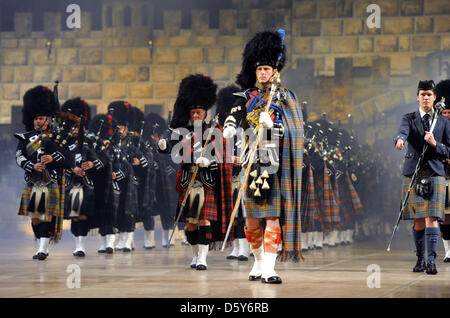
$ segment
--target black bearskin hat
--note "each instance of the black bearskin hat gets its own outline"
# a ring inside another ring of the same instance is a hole
[[[22,121],[27,131],[35,129],[33,123],[35,117],[40,116],[46,116],[50,117],[54,116],[59,109],[59,105],[54,94],[49,88],[40,85],[30,89],[24,94],[23,98]]]
[[[445,109],[450,109],[450,79],[446,79],[439,82],[435,87],[436,98],[435,103],[441,102],[440,101],[443,96],[445,99],[445,105],[446,105]]]
[[[189,75],[182,80],[180,84],[177,98],[174,107],[174,114],[170,124],[171,128],[178,128],[187,125],[190,119],[190,115],[189,113],[190,109],[201,108],[207,111],[212,107],[216,100],[216,94],[217,86],[209,76],[205,76],[201,74],[194,75]]]
[[[132,119],[130,124],[129,126],[129,130],[132,131],[140,133],[142,128],[142,126],[144,119],[144,114],[139,108],[132,106],[131,109],[131,115]]]
[[[126,126],[130,124],[132,119],[131,106],[128,102],[122,101],[114,101],[108,105],[108,113],[111,113],[113,118],[117,123],[117,125]]]
[[[90,113],[90,108],[86,101],[85,100],[80,98],[81,97],[75,97],[77,98],[70,99],[65,102],[61,107],[61,111],[70,113],[81,118],[81,126],[87,127],[89,123],[91,114]]]
[[[110,114],[108,115],[104,114],[100,114],[95,116],[94,116],[90,122],[89,127],[89,132],[95,135],[99,134],[100,139],[101,139],[105,140],[110,138],[113,134],[115,130],[117,123]]]
[[[167,125],[166,120],[158,114],[154,113],[151,113],[146,116],[145,117],[145,124],[144,128],[143,137],[146,141],[147,140],[154,134],[158,134],[156,135],[161,136],[167,131]],[[157,126],[154,125],[157,124]]]
[[[286,49],[283,43],[284,31],[277,31],[279,32],[266,31],[257,33],[246,45],[243,54],[243,59],[241,72],[237,76],[236,83],[244,89],[246,89],[254,87],[256,80],[256,74],[255,74],[257,66],[264,65],[269,65],[281,72],[286,62]]]
[[[234,104],[236,97],[232,94],[241,91],[238,87],[234,85],[230,85],[220,90],[219,91],[217,95],[216,110],[216,115],[218,115],[219,123],[223,127],[226,117],[229,115],[230,111]]]

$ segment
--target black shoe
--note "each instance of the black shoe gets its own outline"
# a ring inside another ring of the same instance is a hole
[[[161,246],[164,248],[167,248],[175,246],[173,245],[175,244],[171,244],[169,245],[166,244]]]
[[[230,260],[233,259],[237,259],[238,257],[231,255],[229,255],[225,258]]]
[[[281,278],[278,276],[272,276],[266,279],[261,277],[261,281],[262,283],[273,284],[281,284],[282,282]]]
[[[122,248],[116,248],[113,250],[117,251],[121,251],[124,249]]]
[[[99,248],[98,253],[103,254],[101,253],[106,253],[106,249],[100,249]]]
[[[109,247],[107,247],[105,251],[107,254],[113,254],[114,250],[113,248]]]
[[[202,264],[198,264],[200,265],[196,265],[196,270],[207,270],[207,266],[206,266]]]
[[[253,276],[255,275],[250,275],[249,277],[249,281],[256,281],[261,280],[261,275]]]
[[[75,256],[81,257],[85,257],[85,252],[81,251],[78,251]]]
[[[197,267],[197,265],[196,264],[192,264],[189,266],[193,269],[196,269]]]
[[[427,274],[434,275],[438,273],[436,266],[437,265],[433,262],[428,262],[426,266],[426,272]]]
[[[450,257],[446,257],[443,261],[443,262],[448,263],[450,262]]]
[[[124,247],[122,250],[122,252],[126,253],[131,252],[131,249]]]
[[[39,259],[38,258],[38,255],[36,254],[34,255],[33,255],[32,259],[35,260]]]
[[[37,259],[40,260],[45,260],[47,258],[47,254],[43,253],[38,253],[37,255]]]
[[[414,268],[413,267],[413,272],[424,272],[426,269],[426,264],[424,259],[420,258],[417,261],[417,262]]]
[[[153,249],[154,248],[156,247],[154,246],[147,246],[149,247],[144,246],[143,245],[144,249],[149,250]]]
[[[238,261],[248,261],[248,257],[247,257],[243,255],[240,255],[237,257]]]

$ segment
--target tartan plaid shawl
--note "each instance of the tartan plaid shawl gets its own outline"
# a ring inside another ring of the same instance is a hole
[[[304,122],[300,106],[294,93],[285,88],[280,88],[280,95],[286,97],[281,100],[282,111],[281,115],[284,126],[285,132],[282,145],[282,150],[280,158],[280,169],[279,173],[280,179],[281,205],[282,234],[283,232],[281,261],[285,262],[289,260],[297,262],[301,259],[304,260],[301,251],[301,208],[302,186],[302,169],[304,145]]]
[[[315,192],[313,174],[312,168],[310,164],[304,171],[303,182],[303,186],[305,187],[302,191],[302,199],[301,212],[302,224],[304,232],[312,231],[314,224],[314,219],[317,213]]]

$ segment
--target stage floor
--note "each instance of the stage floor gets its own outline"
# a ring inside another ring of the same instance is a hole
[[[450,263],[442,263],[443,247],[439,241],[438,274],[413,273],[412,268],[415,264],[414,252],[410,242],[394,245],[391,252],[386,251],[384,242],[362,242],[336,247],[326,247],[321,250],[311,250],[304,253],[307,262],[299,263],[277,263],[276,270],[283,280],[282,285],[271,285],[248,281],[248,276],[253,260],[246,262],[225,259],[229,252],[211,251],[207,257],[208,271],[199,271],[190,269],[191,251],[190,247],[181,245],[179,241],[170,250],[159,247],[150,251],[142,249],[142,241],[136,240],[137,249],[130,253],[118,252],[112,255],[97,254],[99,239],[89,236],[87,243],[87,257],[77,258],[71,255],[74,245],[71,239],[50,247],[50,257],[46,261],[31,260],[36,245],[30,239],[3,241],[0,250],[0,297],[102,297],[213,298],[267,298],[299,298],[308,297],[323,298],[336,297],[377,298],[389,297],[450,298]],[[76,288],[77,281],[80,288]]]

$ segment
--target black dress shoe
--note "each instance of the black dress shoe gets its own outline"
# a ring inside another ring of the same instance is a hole
[[[116,248],[113,250],[117,251],[121,251],[124,249],[122,248]]]
[[[144,245],[144,249],[149,250],[154,249],[152,248],[156,248],[154,246],[150,246],[146,247]]]
[[[240,255],[237,257],[238,261],[248,261],[248,257],[247,257],[243,255]]]
[[[432,275],[434,275],[438,273],[436,266],[437,265],[433,262],[432,264],[432,262],[428,262],[426,268],[426,273]]]
[[[113,248],[109,247],[107,247],[105,251],[107,254],[113,254],[114,250]]]
[[[35,260],[39,259],[38,258],[38,255],[36,254],[34,255],[33,255],[32,259]]]
[[[225,258],[230,260],[233,259],[237,259],[238,257],[231,255],[229,255]]]
[[[417,261],[417,262],[414,268],[413,267],[413,272],[424,272],[426,269],[426,264],[424,259],[419,258]]]
[[[100,249],[99,248],[98,253],[102,254],[100,253],[106,253],[106,249]]]
[[[207,266],[206,266],[202,264],[198,264],[200,265],[196,265],[196,269],[199,270],[207,270]]]
[[[450,261],[450,257],[447,257],[443,260],[445,263],[449,263]]]
[[[256,281],[261,280],[261,275],[255,275],[257,276],[253,275],[250,275],[249,277],[249,281]]]
[[[45,260],[47,258],[47,254],[43,253],[38,253],[37,255],[37,259],[40,260]]]
[[[196,269],[197,265],[196,264],[192,264],[189,266],[193,269]]]
[[[81,251],[78,251],[76,254],[76,256],[81,257],[85,257],[85,252]]]
[[[127,252],[131,252],[131,249],[124,247],[122,250],[122,252],[129,253]]]
[[[281,278],[278,276],[272,276],[266,279],[261,277],[261,281],[262,283],[273,284],[281,284],[282,282]]]
[[[167,248],[175,246],[173,245],[175,244],[170,244],[170,246],[166,244],[161,246],[164,248]]]

